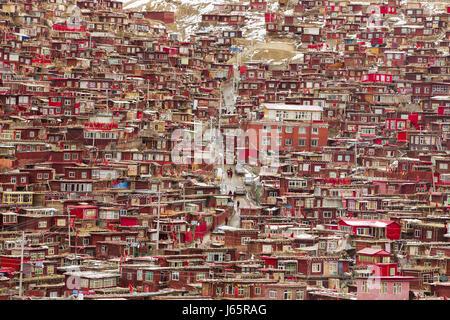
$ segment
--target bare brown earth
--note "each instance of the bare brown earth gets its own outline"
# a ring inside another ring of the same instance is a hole
[[[235,45],[245,47],[239,58],[243,62],[253,60],[271,60],[274,62],[280,62],[290,59],[299,53],[295,48],[293,40],[284,38],[273,38],[270,36],[266,36],[266,42],[253,41],[246,39],[239,39]],[[185,4],[175,0],[149,0],[148,3],[132,9],[138,10],[144,7],[149,10],[173,10],[175,4],[176,8],[175,15],[175,20],[177,23],[166,25],[166,28],[170,31],[176,32],[184,34],[185,26],[182,21],[186,18],[199,14],[197,7]],[[428,2],[439,3],[439,7],[443,8],[450,3],[450,1],[436,0],[426,0],[424,3]],[[124,3],[124,6],[132,4],[139,0],[131,0]],[[228,63],[236,63],[238,57],[236,56],[228,61]],[[284,11],[293,8],[292,4],[280,9]],[[358,0],[362,2],[373,2],[373,0]],[[272,4],[279,0],[268,0]],[[215,1],[211,0],[211,4]]]

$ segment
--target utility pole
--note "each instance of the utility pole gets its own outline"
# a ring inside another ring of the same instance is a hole
[[[307,142],[308,144],[308,152],[312,151],[311,150],[312,138],[312,133],[313,117],[313,113],[311,110],[310,114],[310,118],[309,133],[309,142]]]
[[[147,108],[149,108],[149,88],[150,78],[151,77],[147,76]]]
[[[434,175],[434,166],[431,167],[432,171],[432,180],[433,192],[436,192],[435,186]]]
[[[355,145],[355,153],[354,157],[355,169],[357,168],[357,148],[359,136],[359,132],[357,132],[356,135],[355,140],[356,138]]]
[[[219,110],[218,129],[218,137],[221,136],[221,125],[222,107],[222,85],[223,83],[221,79],[219,87],[219,94],[220,92],[219,99]],[[222,166],[222,176],[224,175],[225,149],[225,148],[222,148],[222,159],[221,158]],[[222,138],[222,147],[223,147],[223,142],[224,142]],[[217,143],[217,138],[216,141]]]
[[[183,183],[183,211],[185,211],[185,183]]]
[[[158,255],[159,249],[159,243],[160,225],[160,212],[161,206],[160,208],[161,190],[161,180],[158,185],[158,210],[157,225],[157,229],[156,250]]]
[[[22,231],[21,251],[21,257],[20,272],[19,289],[19,296],[22,297],[23,293],[22,287],[23,279],[23,265],[24,253],[25,235],[24,231]]]
[[[70,215],[70,209],[68,209],[68,236],[69,244],[68,242],[69,253],[70,255],[71,236],[70,233],[70,226],[71,222]]]

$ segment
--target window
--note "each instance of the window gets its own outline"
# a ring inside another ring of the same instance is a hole
[[[292,291],[290,290],[284,290],[283,297],[284,300],[292,300]]]
[[[260,295],[261,293],[261,287],[255,287],[255,295]]]
[[[47,268],[47,275],[53,275],[54,273],[54,266],[52,265],[48,265]]]
[[[179,281],[179,272],[172,272],[172,280],[177,281]]]
[[[289,146],[292,145],[292,139],[288,138],[286,138],[285,141],[285,145]]]
[[[281,146],[282,144],[282,138],[278,138],[276,141],[276,146]]]
[[[306,144],[306,139],[298,139],[298,146],[305,146]]]
[[[71,153],[64,153],[64,160],[70,160],[71,159],[70,154]]]
[[[304,300],[304,291],[302,290],[297,290],[296,293],[296,300]]]
[[[312,134],[317,135],[319,134],[319,128],[315,127],[313,127],[312,130]]]
[[[420,230],[417,230],[416,228],[415,232],[415,236],[416,238],[420,237]]]
[[[321,272],[321,263],[313,263],[312,266],[312,272],[316,272],[315,273]]]
[[[318,139],[311,139],[311,146],[313,147],[317,147],[318,145]]]
[[[357,228],[357,235],[369,235],[369,229],[367,228]]]
[[[323,217],[326,218],[331,218],[332,217],[332,213],[330,211],[327,211],[323,212]]]
[[[89,286],[89,280],[85,278],[82,278],[81,281],[81,288],[88,288]]]
[[[426,238],[428,239],[432,239],[432,233],[434,233],[430,230],[427,230],[426,234]]]
[[[387,292],[387,282],[381,282],[380,287],[380,294],[386,294]]]
[[[292,133],[293,131],[293,127],[291,126],[286,126],[285,131],[287,133]]]
[[[368,285],[368,281],[363,281],[362,284],[362,292],[364,293],[368,293],[369,291]]]
[[[197,273],[195,277],[197,280],[198,281],[204,279],[205,279],[205,275],[202,271],[201,273]]]
[[[94,288],[101,288],[103,285],[103,280],[101,279],[97,279],[95,280],[90,280],[91,286],[89,287]],[[128,276],[128,280],[131,280],[132,276],[131,272],[126,275]]]
[[[276,299],[277,296],[277,292],[273,290],[270,290],[269,293],[269,298],[272,299]]]
[[[146,272],[145,275],[145,280],[148,281],[153,281],[153,272]]]
[[[104,279],[104,282],[103,287],[114,287],[116,284],[116,279],[114,278],[110,278],[108,279]],[[139,271],[141,271],[142,274],[142,270],[137,270],[139,275]]]
[[[14,183],[15,185],[16,181],[16,177],[11,177],[11,183]]]

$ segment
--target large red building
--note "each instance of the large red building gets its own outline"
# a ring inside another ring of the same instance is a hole
[[[338,224],[338,228],[342,231],[348,231],[352,234],[357,235],[370,235],[376,238],[387,238],[392,240],[396,240],[400,239],[401,231],[401,225],[394,221],[382,220],[360,219],[347,219],[341,218]]]
[[[263,104],[264,110],[264,115],[263,119],[250,121],[243,124],[241,128],[246,138],[237,143],[243,153],[241,145],[245,143],[245,157],[257,157],[259,152],[263,150],[272,151],[278,151],[281,155],[289,152],[310,151],[321,151],[323,146],[327,146],[328,134],[328,124],[322,120],[323,108],[319,106],[303,105],[294,105],[270,103]]]

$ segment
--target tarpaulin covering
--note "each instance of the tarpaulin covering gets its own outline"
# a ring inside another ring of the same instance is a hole
[[[130,218],[122,217],[121,220],[121,225],[124,226],[133,226],[137,225],[137,218]]]
[[[274,13],[265,13],[265,22],[273,22],[274,20]]]
[[[84,124],[85,128],[95,129],[108,130],[119,128],[118,127],[118,123],[103,123],[91,122],[87,122]]]
[[[198,226],[196,226],[195,231],[195,240],[203,238],[207,230],[207,226],[206,221],[204,221]],[[186,232],[185,237],[185,241],[188,242],[192,242],[193,240],[193,231],[188,231],[190,232]]]
[[[397,12],[397,8],[392,6],[380,6],[380,13],[383,14],[396,14]]]
[[[66,25],[62,25],[54,24],[53,26],[53,30],[58,31],[63,31],[80,32],[85,32],[86,30],[86,28],[82,26],[78,27],[70,27]]]
[[[408,115],[408,120],[410,120],[411,124],[416,124],[418,121],[418,115],[417,113],[413,113]]]
[[[325,181],[325,183],[340,184],[349,184],[351,183],[351,179],[349,178],[326,178]]]
[[[49,64],[53,62],[49,59],[34,59],[33,58],[32,63],[34,63]]]
[[[406,131],[400,131],[399,133],[398,131],[398,136],[397,138],[398,142],[403,142],[407,141],[407,135]]]

